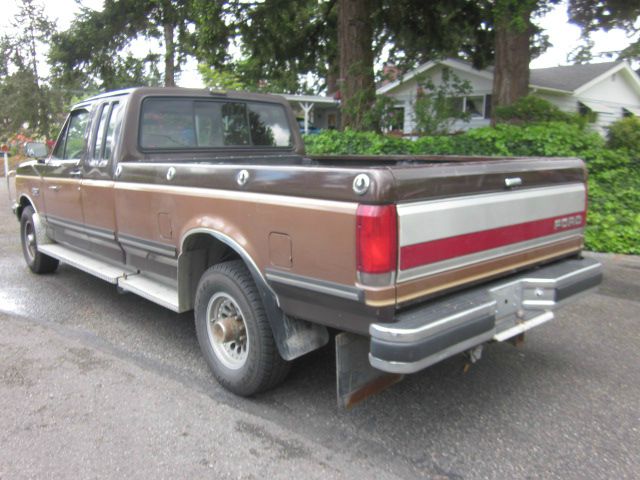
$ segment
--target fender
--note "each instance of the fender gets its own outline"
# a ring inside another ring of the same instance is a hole
[[[21,199],[26,199],[30,206],[33,208],[34,212],[32,219],[36,238],[37,245],[41,245],[50,244],[54,242],[47,236],[46,231],[46,225],[41,216],[38,212],[37,208],[31,198],[26,194],[21,194],[18,202],[18,206],[16,209],[16,214],[19,209],[20,213],[24,207],[20,208],[19,206],[23,200]],[[20,217],[17,218],[20,220]]]
[[[180,253],[184,250],[184,244],[187,238],[194,234],[203,233],[207,234],[218,240],[232,249],[240,256],[249,270],[260,294],[271,329],[279,352],[283,359],[290,361],[327,344],[329,340],[329,334],[326,327],[288,316],[281,310],[277,296],[270,286],[252,258],[241,245],[227,235],[215,230],[207,228],[196,228],[186,232],[183,236],[180,245]]]

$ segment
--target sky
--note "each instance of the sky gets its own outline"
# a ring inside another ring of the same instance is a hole
[[[567,55],[580,44],[580,30],[577,26],[569,24],[566,11],[566,3],[562,2],[540,19],[536,19],[536,23],[545,30],[552,45],[545,53],[531,62],[531,68],[542,68],[568,64]],[[46,12],[50,18],[57,20],[58,29],[63,30],[69,27],[74,16],[79,10],[77,0],[57,0],[44,2]],[[605,33],[600,31],[592,36],[595,43],[594,56],[599,53],[621,50],[630,44],[635,38],[628,38],[624,32],[619,30],[615,30]],[[191,61],[183,66],[181,76],[177,83],[184,87],[201,87],[202,83],[196,69],[196,61]],[[160,45],[154,42],[140,41],[132,46],[133,53],[143,56],[151,49],[155,51],[161,51]],[[16,13],[18,9],[16,0],[4,0],[4,19],[9,19]],[[82,5],[95,9],[102,8],[102,0],[82,0]],[[7,20],[0,20],[0,28],[3,32],[11,28]],[[611,61],[611,58],[595,58],[594,61]]]

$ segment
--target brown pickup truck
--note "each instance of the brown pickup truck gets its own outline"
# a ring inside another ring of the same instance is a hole
[[[213,374],[222,385],[240,395],[252,395],[275,385],[286,377],[290,361],[328,343],[330,328],[340,331],[336,339],[339,402],[346,406],[410,373],[462,352],[475,362],[487,342],[521,338],[526,330],[552,319],[554,308],[602,282],[601,264],[581,256],[586,212],[585,165],[575,158],[499,158],[416,156],[306,156],[293,113],[284,99],[276,96],[175,88],[140,88],[103,94],[80,103],[71,110],[50,157],[26,162],[16,169],[14,209],[21,224],[21,237],[25,260],[34,273],[53,273],[60,260],[179,313],[194,310],[198,340]]]

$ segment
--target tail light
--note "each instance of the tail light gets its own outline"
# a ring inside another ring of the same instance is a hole
[[[357,209],[357,268],[360,273],[377,275],[395,272],[397,265],[397,217],[395,205],[359,205]]]

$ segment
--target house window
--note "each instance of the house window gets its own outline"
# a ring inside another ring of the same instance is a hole
[[[391,117],[389,122],[389,126],[391,131],[400,131],[400,132],[404,131],[404,107],[397,107],[392,109],[391,113]]]
[[[484,96],[470,96],[465,98],[465,112],[469,113],[472,118],[484,118]]]
[[[473,95],[475,96],[455,97],[450,98],[450,107],[453,114],[467,112],[471,118],[488,118],[490,115],[490,107],[491,95]]]
[[[578,112],[580,116],[586,117],[587,121],[590,123],[595,123],[597,120],[598,113],[594,111],[589,107],[583,103],[582,102],[578,102]]]

